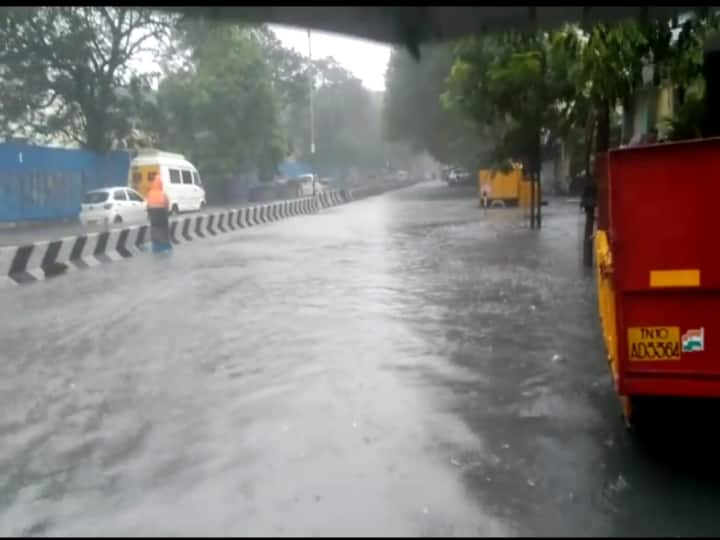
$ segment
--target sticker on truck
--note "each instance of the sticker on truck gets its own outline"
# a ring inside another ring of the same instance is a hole
[[[690,329],[682,335],[682,352],[699,352],[704,351],[704,328],[700,328],[698,329]]]

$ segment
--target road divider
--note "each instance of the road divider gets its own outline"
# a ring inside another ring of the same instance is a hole
[[[0,247],[0,287],[31,283],[60,275],[74,270],[87,268],[132,257],[140,253],[149,252],[150,231],[148,224],[76,236],[71,236],[48,242],[39,242],[18,246]],[[347,190],[339,192],[324,192],[314,197],[266,203],[248,207],[180,217],[170,221],[170,239],[173,244],[180,244],[269,223],[296,216],[314,214],[322,210],[351,201],[352,197]]]
[[[0,287],[20,285],[40,281],[76,270],[83,269],[129,258],[142,253],[150,252],[150,234],[149,225],[138,225],[125,228],[68,237],[53,241],[6,247],[0,247]],[[216,236],[297,216],[313,214],[325,209],[409,186],[415,182],[405,182],[396,184],[350,190],[325,191],[313,197],[265,203],[247,207],[180,217],[170,221],[170,241],[176,245]]]
[[[82,269],[128,258],[145,251],[149,238],[148,225],[139,226],[65,238],[49,242],[41,242],[14,247],[0,248],[0,271],[5,278],[0,284],[21,284],[37,281],[65,273],[71,270]]]
[[[170,227],[170,235],[173,245],[219,235],[296,216],[316,213],[320,208],[316,199],[310,197],[302,199],[275,202],[237,209],[232,209],[217,213],[204,214],[182,217],[171,222]]]

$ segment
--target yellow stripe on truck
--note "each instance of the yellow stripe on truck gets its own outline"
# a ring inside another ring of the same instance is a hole
[[[696,287],[700,286],[700,269],[683,269],[681,270],[654,270],[650,271],[650,287]]]

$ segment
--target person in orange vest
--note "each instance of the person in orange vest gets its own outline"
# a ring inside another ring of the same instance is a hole
[[[159,177],[156,176],[151,185],[146,197],[147,209],[150,226],[150,234],[153,252],[156,253],[167,251],[172,248],[170,240],[169,223],[169,200],[167,196],[164,192],[162,183]]]

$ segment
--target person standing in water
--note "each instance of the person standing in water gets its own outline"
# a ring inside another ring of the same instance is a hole
[[[167,196],[164,192],[162,183],[159,177],[156,176],[152,183],[146,198],[148,216],[150,224],[150,234],[153,253],[168,251],[172,248],[170,240],[169,221],[169,200]]]

